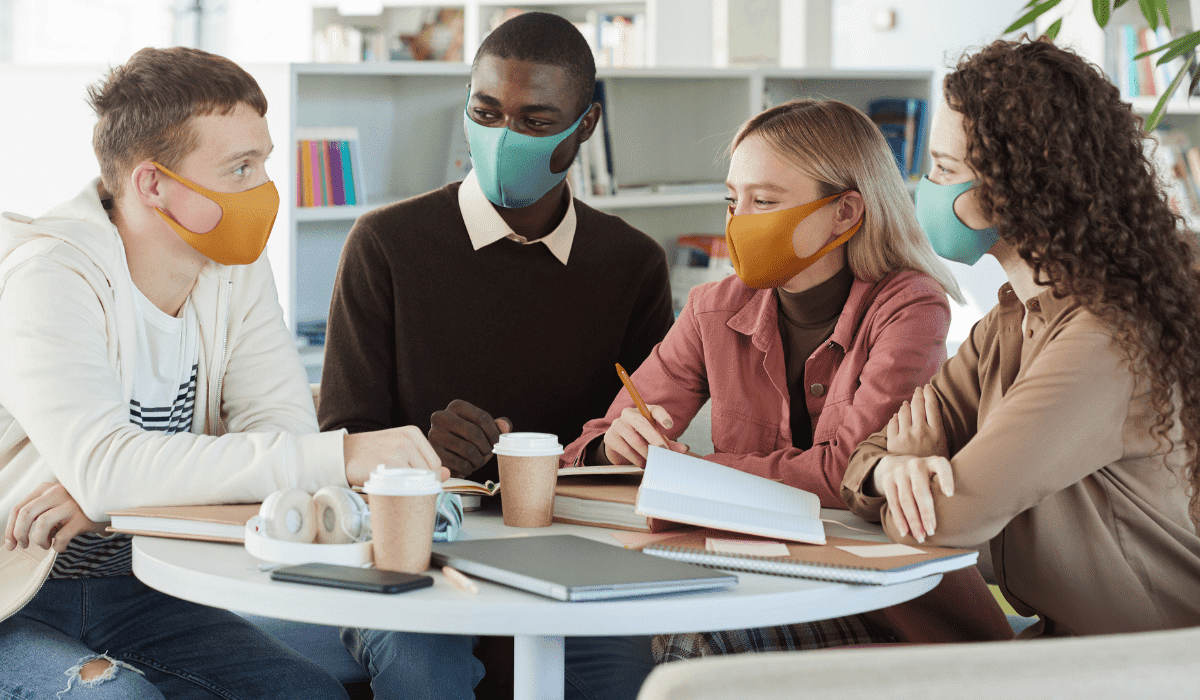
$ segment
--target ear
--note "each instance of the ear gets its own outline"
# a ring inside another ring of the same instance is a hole
[[[835,211],[833,221],[833,231],[831,235],[831,239],[843,234],[860,221],[864,215],[865,209],[865,203],[860,193],[850,189],[835,203]]]
[[[129,191],[144,207],[165,209],[167,204],[163,183],[165,177],[150,161],[144,161],[134,167],[129,177]]]
[[[578,129],[579,135],[579,144],[587,141],[592,135],[597,126],[602,113],[602,108],[599,102],[594,102],[584,116]]]

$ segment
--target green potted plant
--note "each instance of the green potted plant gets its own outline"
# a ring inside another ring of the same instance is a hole
[[[1196,30],[1158,47],[1138,54],[1135,59],[1158,53],[1162,54],[1157,61],[1157,65],[1162,65],[1178,57],[1184,57],[1185,64],[1166,89],[1146,121],[1145,130],[1150,131],[1156,128],[1165,113],[1168,101],[1175,93],[1185,76],[1189,75],[1196,60],[1194,51],[1200,44],[1200,30]],[[1059,4],[1062,0],[1031,0],[1025,5],[1022,15],[1006,29],[1006,34],[1034,24],[1038,18]],[[1169,29],[1171,25],[1167,0],[1138,0],[1139,8],[1151,28],[1157,29],[1161,20]],[[1130,0],[1092,0],[1094,18],[1102,29],[1106,26],[1113,11]],[[1062,25],[1061,17],[1049,26],[1043,35],[1054,41]],[[1191,94],[1200,81],[1200,70],[1191,79],[1187,94]]]

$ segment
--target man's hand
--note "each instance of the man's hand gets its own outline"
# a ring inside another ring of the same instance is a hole
[[[415,425],[348,435],[344,437],[344,457],[347,481],[352,485],[363,485],[377,465],[383,465],[387,468],[411,468],[428,469],[435,472],[442,482],[449,478],[449,470],[442,466],[440,459],[426,438]]]
[[[507,418],[495,419],[485,411],[465,401],[456,399],[449,404],[446,409],[432,413],[428,439],[444,465],[456,476],[467,476],[480,468],[491,458],[493,448],[501,434],[512,432],[512,422]]]
[[[887,426],[887,451],[896,454],[923,457],[937,456],[946,458],[950,457],[936,394],[930,385],[916,388],[911,400],[903,403],[898,413],[891,418]]]
[[[33,544],[62,553],[76,536],[85,532],[104,532],[107,524],[91,521],[62,485],[54,482],[45,482],[37,487],[11,510],[6,527],[4,544],[5,550],[10,551],[19,546],[23,548]]]
[[[665,447],[673,451],[691,454],[687,446],[682,443],[666,440],[659,432],[656,426],[646,419],[636,407],[626,407],[605,433],[601,455],[611,464],[634,464],[644,469],[650,445]],[[669,429],[674,425],[668,412],[659,405],[648,405],[647,407],[658,424]]]

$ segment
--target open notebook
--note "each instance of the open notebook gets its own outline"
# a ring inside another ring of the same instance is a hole
[[[820,517],[820,500],[815,494],[695,457],[651,445],[636,504],[636,512],[642,515],[695,525],[742,533],[820,544],[825,543],[825,533]]]

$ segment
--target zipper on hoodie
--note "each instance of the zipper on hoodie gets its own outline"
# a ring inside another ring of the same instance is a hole
[[[221,395],[227,357],[227,346],[229,331],[229,316],[232,294],[232,280],[228,280],[226,287],[226,297],[221,352],[215,391],[213,399],[214,414],[214,423],[219,420],[220,415]]]

